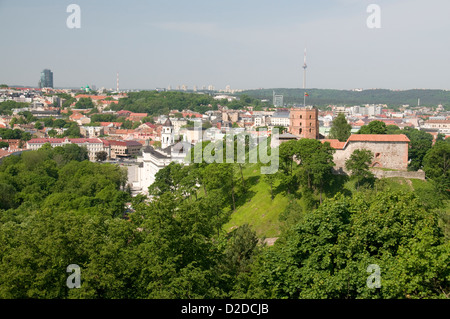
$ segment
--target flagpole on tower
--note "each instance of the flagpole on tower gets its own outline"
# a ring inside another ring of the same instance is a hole
[[[304,56],[303,73],[303,81],[304,99],[304,107],[306,107],[306,75],[307,64],[306,63],[306,48],[305,48],[304,52]]]

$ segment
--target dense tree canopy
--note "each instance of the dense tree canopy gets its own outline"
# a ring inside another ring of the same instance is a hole
[[[6,100],[8,101],[0,102],[0,114],[11,115],[12,113],[12,109],[17,109],[22,108],[29,107],[29,103],[17,102],[10,100]]]
[[[77,109],[87,109],[94,108],[94,105],[91,98],[83,97],[76,102],[75,107]]]
[[[450,143],[447,141],[439,141],[428,151],[423,160],[424,166],[424,170],[427,177],[432,179],[437,182],[440,190],[445,194],[450,197]]]
[[[387,134],[387,127],[385,123],[384,122],[375,120],[376,121],[371,121],[369,124],[362,126],[358,132],[356,133],[361,134]]]
[[[351,176],[356,178],[358,186],[360,182],[366,179],[373,178],[373,174],[371,173],[369,168],[372,163],[373,158],[373,154],[370,150],[362,149],[355,149],[348,159],[345,164],[347,170],[351,171]]]
[[[442,298],[448,295],[450,287],[448,282],[450,255],[450,244],[444,240],[435,215],[424,208],[413,194],[386,192],[368,196],[364,194],[357,195],[351,200],[342,196],[328,200],[314,212],[309,213],[280,240],[272,248],[265,251],[252,270],[252,275],[248,280],[248,292],[240,297],[255,298]],[[378,265],[381,270],[381,288],[369,288],[366,283],[368,278],[367,267],[372,264]]]
[[[31,139],[32,137],[32,135],[30,133],[23,131],[19,129],[12,129],[0,128],[0,137],[3,139],[20,139],[24,141],[27,141]]]
[[[390,189],[377,182],[378,189],[367,189],[344,195],[328,196],[316,209],[300,204],[313,191],[321,192],[323,186],[339,179],[331,174],[332,152],[329,144],[314,140],[303,139],[280,144],[280,171],[269,178],[258,175],[246,178],[236,163],[208,163],[204,160],[188,165],[173,163],[162,169],[155,175],[155,182],[149,189],[150,196],[139,195],[133,198],[125,191],[127,172],[118,165],[88,162],[86,149],[74,145],[52,148],[48,143],[38,150],[4,158],[0,166],[0,298],[176,298],[180,299],[205,298],[445,298],[449,293],[449,269],[450,247],[436,209],[441,203],[429,204],[436,195],[428,186],[419,192]],[[252,199],[251,185],[271,184],[278,200],[281,189],[287,190],[288,204],[279,217],[282,222],[281,236],[273,247],[266,247],[247,222],[226,231],[224,226],[239,206]],[[67,265],[77,264],[81,270],[81,288],[72,290],[66,286]],[[381,271],[381,288],[367,287],[368,265],[378,265]],[[446,147],[436,144],[435,153],[429,153],[423,163],[435,163],[434,156],[442,160]],[[438,179],[445,172],[438,164],[427,173]],[[205,150],[211,143],[205,142],[198,146]]]

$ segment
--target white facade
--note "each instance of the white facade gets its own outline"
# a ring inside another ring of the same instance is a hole
[[[137,158],[138,165],[136,170],[132,173],[134,178],[135,179],[130,181],[133,182],[133,188],[147,195],[149,186],[154,183],[156,173],[161,169],[167,166],[172,162],[175,162],[183,164],[187,155],[188,155],[189,151],[192,146],[190,143],[180,142],[163,149],[155,149],[150,146],[146,146],[142,151],[142,155]]]
[[[44,144],[49,143],[53,148],[58,146],[62,147],[68,144],[76,144],[81,147],[86,147],[88,155],[90,161],[96,161],[96,156],[98,152],[104,151],[109,153],[108,147],[105,146],[102,140],[98,139],[91,139],[77,138],[73,139],[63,138],[50,138],[48,139],[33,139],[27,142],[27,148],[31,150],[37,150],[41,148]]]
[[[287,112],[283,113],[274,113],[270,119],[270,125],[273,126],[278,126],[289,127],[290,124],[289,113]]]

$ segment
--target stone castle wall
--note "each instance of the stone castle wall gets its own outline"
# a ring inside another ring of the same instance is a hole
[[[402,142],[373,142],[366,141],[362,142],[358,141],[350,141],[344,149],[340,150],[341,149],[336,150],[334,157],[334,161],[336,165],[335,170],[345,170],[345,162],[356,149],[366,149],[371,151],[374,155],[372,167],[377,167],[401,170],[406,170],[408,163],[408,143]]]

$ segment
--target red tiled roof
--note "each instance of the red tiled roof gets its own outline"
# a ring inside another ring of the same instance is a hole
[[[343,149],[345,147],[346,143],[347,142],[341,142],[337,139],[325,139],[320,141],[325,142],[329,142],[331,147],[335,149]]]
[[[135,132],[135,130],[129,129],[118,129],[113,132],[111,133],[114,134],[130,134]]]
[[[100,122],[100,125],[103,126],[108,126],[112,124],[114,126],[118,127],[122,126],[123,123],[121,122]]]
[[[147,113],[131,113],[130,112],[129,117],[146,117],[147,115]]]
[[[128,146],[142,146],[142,144],[136,141],[132,140],[126,141],[110,140],[108,141],[110,145]]]
[[[27,143],[32,144],[39,144],[52,143],[50,144],[57,143],[62,143],[67,139],[63,138],[35,138],[37,139],[32,139],[27,142]]]
[[[406,135],[402,134],[352,134],[349,138],[347,142],[353,141],[354,142],[360,141],[377,142],[410,142],[410,141]]]
[[[68,140],[72,143],[78,144],[85,143],[102,143],[102,141],[100,139],[96,138],[73,138]]]
[[[450,120],[427,120],[426,123],[429,124],[434,124],[432,123],[439,124],[450,124]]]
[[[75,98],[89,98],[93,100],[102,100],[108,97],[109,96],[100,96],[92,95],[82,94],[78,94],[80,95],[76,95]]]
[[[133,112],[126,110],[121,110],[116,113],[118,114],[120,115],[121,114],[128,114]]]
[[[0,149],[0,158],[7,156],[11,154],[10,152]]]
[[[82,115],[84,114],[77,113],[75,113],[69,116],[71,117],[68,118],[73,119],[80,119],[86,116]]]
[[[145,122],[147,123],[143,123],[151,128],[157,128],[157,125],[149,122]]]

